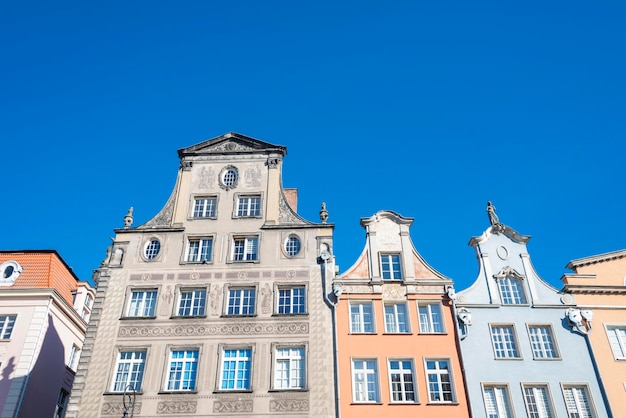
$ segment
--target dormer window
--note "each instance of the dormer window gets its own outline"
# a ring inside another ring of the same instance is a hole
[[[502,304],[509,305],[515,305],[526,304],[527,302],[524,291],[523,280],[524,276],[520,274],[512,268],[507,266],[498,273],[493,276],[496,281],[497,281],[501,296]]]
[[[400,260],[400,254],[380,254],[381,266],[381,271],[383,280],[402,280],[402,272]]]

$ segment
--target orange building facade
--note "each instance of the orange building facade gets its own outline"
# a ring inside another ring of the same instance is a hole
[[[566,267],[574,271],[574,274],[565,274],[562,278],[564,285],[564,291],[573,295],[579,308],[592,314],[591,325],[587,335],[612,412],[614,417],[624,417],[626,408],[626,250],[597,255],[571,261]]]
[[[341,418],[393,416],[397,418],[406,417],[470,417],[456,337],[456,328],[452,304],[448,294],[452,288],[452,281],[437,272],[424,261],[414,247],[408,232],[413,220],[389,211],[380,211],[371,217],[361,219],[361,224],[366,230],[366,246],[357,261],[334,281],[334,292],[337,302],[336,309],[339,401]]]

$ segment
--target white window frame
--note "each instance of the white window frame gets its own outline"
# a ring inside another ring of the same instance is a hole
[[[376,334],[374,309],[373,308],[373,301],[354,300],[349,303],[350,319],[350,333],[355,334]],[[371,320],[367,321],[368,315]]]
[[[220,362],[218,379],[216,380],[217,384],[217,391],[232,392],[247,392],[252,391],[252,379],[254,347],[250,346],[220,346]],[[228,368],[225,367],[227,363],[231,363]],[[229,373],[228,378],[225,379],[227,371]],[[232,382],[232,387],[227,387],[231,385],[226,382]]]
[[[528,324],[527,326],[533,358],[536,360],[551,360],[560,359],[560,355],[554,333],[551,325],[547,324]]]
[[[307,313],[307,287],[304,285],[294,285],[290,286],[278,285],[276,292],[276,314],[281,315],[287,315],[291,314],[295,315]]]
[[[456,398],[455,391],[451,360],[446,358],[426,358],[424,361],[424,366],[428,396],[428,403],[447,404],[456,402]],[[443,362],[447,363],[447,368],[441,367]],[[434,368],[429,367],[429,363],[434,363]],[[446,385],[449,385],[449,390],[444,389]],[[445,398],[449,396],[449,400]]]
[[[498,360],[517,360],[522,359],[522,357],[515,327],[513,324],[489,324],[492,345],[494,352],[494,358]]]
[[[301,253],[302,249],[302,240],[297,234],[291,234],[285,239],[283,247],[284,252],[287,257],[292,258],[297,256]]]
[[[512,401],[509,388],[507,384],[482,384],[482,390],[485,409],[487,418],[514,418],[514,413]]]
[[[248,235],[246,236],[234,236],[232,240],[232,247],[231,260],[236,263],[247,262],[259,262],[259,248],[260,240],[258,235]]]
[[[153,237],[146,241],[143,250],[142,255],[146,261],[152,261],[156,260],[161,253],[162,245],[161,241],[158,237]]]
[[[306,345],[293,345],[273,344],[273,369],[272,390],[303,390],[307,388],[307,363],[306,359],[307,349]]]
[[[11,315],[0,315],[0,340],[10,340],[11,338],[12,332],[15,327],[15,324],[17,319],[17,315],[9,314]]]
[[[257,218],[261,217],[262,213],[262,198],[261,194],[242,194],[236,196],[236,218]]]
[[[67,364],[66,364],[68,368],[74,371],[76,371],[80,355],[80,349],[77,345],[73,344],[70,350],[69,356],[68,357]]]
[[[445,333],[443,313],[441,303],[437,301],[418,301],[417,305],[420,328],[420,333],[425,334],[441,334]]]
[[[183,287],[178,289],[178,293],[176,307],[176,316],[181,317],[202,317],[206,316],[208,293],[207,288],[191,288]],[[183,306],[183,303],[188,301],[189,300],[189,306]]]
[[[389,385],[390,403],[408,403],[413,404],[419,402],[418,397],[418,391],[414,363],[412,359],[394,359],[388,359],[388,369]],[[392,369],[393,363],[397,363],[397,368]]]
[[[116,358],[115,368],[112,378],[110,389],[111,393],[123,393],[127,388],[131,388],[140,393],[142,389],[143,377],[148,353],[146,348],[123,348],[119,349]]]
[[[184,262],[189,263],[209,263],[213,261],[213,250],[215,241],[213,236],[201,236],[203,237],[194,236],[192,237],[187,237]]]
[[[353,403],[380,403],[379,377],[378,374],[378,360],[374,358],[354,358],[351,360],[352,370],[352,385]]]
[[[228,288],[227,295],[227,300],[225,308],[227,316],[252,316],[256,315],[256,301],[257,289],[253,286],[239,286]]]
[[[502,303],[504,305],[523,305],[527,304],[527,299],[524,287],[523,280],[508,276],[497,279],[499,289]]]
[[[200,349],[197,347],[170,347],[168,353],[167,370],[163,389],[167,392],[197,392],[198,371],[199,369],[198,365],[200,357]],[[182,357],[174,357],[174,352],[178,355],[182,355]]]
[[[591,395],[587,384],[561,384],[564,399],[567,413],[569,418],[597,418],[597,416]]]
[[[384,281],[402,281],[403,279],[402,258],[400,253],[381,253],[379,256],[380,261],[381,277]],[[393,268],[397,265],[397,269]],[[390,277],[385,277],[386,274]]]
[[[522,383],[522,390],[527,413],[528,418],[556,418],[549,388],[548,383]]]
[[[626,360],[626,325],[620,324],[605,324],[605,331],[607,335],[608,341],[612,351],[615,360]]]
[[[403,334],[410,333],[409,318],[408,307],[406,303],[383,303],[385,333],[399,333]],[[398,308],[402,306],[402,309]],[[400,311],[403,309],[403,312]]]
[[[130,318],[152,318],[156,317],[156,307],[158,300],[158,288],[134,288],[129,291],[128,300],[125,317]],[[135,302],[134,295],[137,294],[142,294],[141,298]],[[149,294],[154,294],[153,299],[148,299]]]
[[[193,200],[193,204],[191,216],[192,219],[215,219],[217,216],[217,206],[218,200],[217,196],[196,196]]]

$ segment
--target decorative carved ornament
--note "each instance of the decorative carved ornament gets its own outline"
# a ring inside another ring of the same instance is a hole
[[[519,280],[523,280],[525,276],[519,273],[514,269],[509,266],[505,266],[507,267],[502,268],[499,273],[492,275],[496,279],[503,279],[508,277]]]
[[[213,412],[218,413],[248,413],[253,411],[253,400],[216,400],[213,405]]]
[[[233,335],[257,335],[278,334],[282,335],[299,334],[309,334],[309,324],[305,322],[287,322],[285,323],[245,323],[210,325],[200,325],[194,324],[170,326],[124,326],[119,329],[118,336],[122,338],[126,337],[130,338],[137,337],[169,337],[192,336]]]
[[[274,399],[270,401],[270,412],[281,412],[304,411],[309,411],[309,399]]]
[[[383,299],[390,300],[398,300],[405,299],[406,295],[406,289],[404,286],[397,284],[384,284],[383,289],[382,296],[383,294]]]
[[[105,402],[102,407],[101,411],[101,415],[111,415],[115,416],[120,417],[124,414],[124,408],[121,398],[118,402]],[[141,412],[141,406],[142,406],[141,402],[136,402],[134,405],[134,413],[139,415]]]
[[[157,414],[181,414],[196,413],[197,405],[196,401],[163,401],[158,403],[157,408]]]

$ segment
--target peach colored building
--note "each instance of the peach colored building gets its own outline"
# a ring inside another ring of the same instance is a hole
[[[457,350],[456,330],[451,301],[446,293],[452,288],[452,281],[437,272],[425,262],[413,246],[409,233],[413,218],[405,218],[391,211],[380,211],[371,217],[361,219],[361,224],[366,230],[366,242],[365,249],[354,265],[334,280],[334,293],[337,298],[336,313],[341,418],[392,416],[396,418],[407,417],[469,417],[469,410],[464,385],[461,362]]]
[[[612,412],[615,417],[626,417],[626,249],[570,261],[566,267],[574,271],[574,274],[565,274],[562,278],[564,285],[564,291],[574,295],[577,304],[580,309],[592,313],[591,328],[587,334],[591,347]]]
[[[27,250],[23,251],[0,251],[0,418],[64,417],[86,331],[95,290],[87,283],[80,281],[55,250]]]

